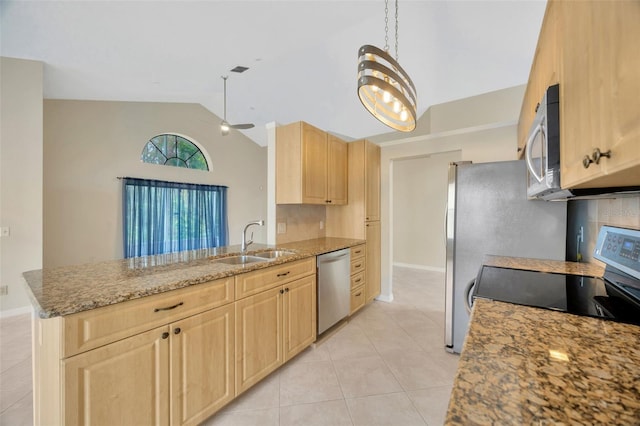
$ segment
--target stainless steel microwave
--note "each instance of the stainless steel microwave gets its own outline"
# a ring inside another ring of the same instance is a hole
[[[543,198],[547,195],[561,190],[560,181],[560,147],[559,84],[548,88],[539,105],[528,137],[525,153],[525,158],[527,166],[527,197],[532,198]]]
[[[527,196],[531,199],[556,200],[635,197],[640,195],[640,185],[634,182],[633,186],[606,188],[562,188],[560,170],[560,122],[559,85],[557,84],[548,88],[539,105],[529,133],[525,151],[525,158],[527,166]]]

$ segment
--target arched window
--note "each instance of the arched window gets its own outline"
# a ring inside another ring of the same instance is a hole
[[[206,159],[203,153],[198,146],[184,137],[173,134],[161,134],[151,139],[144,147],[141,156],[141,161],[145,163],[156,164],[196,169],[208,171],[209,167]]]

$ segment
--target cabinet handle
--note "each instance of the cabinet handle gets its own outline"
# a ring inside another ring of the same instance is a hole
[[[361,278],[359,278],[354,281],[357,283],[361,281]]]
[[[281,277],[286,276],[290,274],[290,271],[288,271],[284,273],[277,274],[277,277]]]
[[[355,297],[358,297],[362,295],[362,292],[357,292],[359,293],[355,294]]]
[[[155,307],[154,312],[165,311],[171,310],[176,308],[184,304],[183,302],[179,302],[178,304],[172,306],[161,308],[156,308]]]
[[[179,334],[181,331],[182,330],[178,327],[177,326],[174,330],[174,334]]]
[[[284,290],[282,289],[280,289],[279,292],[280,294],[284,294]]]
[[[289,292],[289,288],[285,288],[285,292],[289,293],[287,292]]]
[[[599,148],[595,148],[593,152],[591,158],[589,155],[585,155],[582,162],[583,166],[585,169],[589,167],[591,163],[599,164],[600,161],[602,157],[611,158],[611,150],[609,150],[603,153]]]
[[[594,163],[599,164],[600,159],[603,157],[610,158],[611,156],[611,150],[609,150],[605,152],[601,152],[599,148],[595,148],[592,155]]]
[[[169,337],[169,333],[167,332],[163,332],[162,335],[162,339],[167,339]]]
[[[354,268],[358,268],[362,266],[362,264],[358,264],[354,266]]]
[[[360,254],[361,252],[361,250],[358,250],[353,253],[355,254]]]

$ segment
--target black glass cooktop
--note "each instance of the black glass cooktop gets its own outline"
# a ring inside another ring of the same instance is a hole
[[[640,325],[640,292],[637,280],[601,278],[530,271],[495,267],[483,266],[478,276],[473,296],[506,302],[561,311],[581,315],[597,317]],[[639,299],[635,300],[634,291]]]

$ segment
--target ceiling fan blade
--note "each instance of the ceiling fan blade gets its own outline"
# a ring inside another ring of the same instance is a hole
[[[256,126],[252,123],[244,123],[242,124],[230,124],[229,127],[235,129],[250,129]]]

